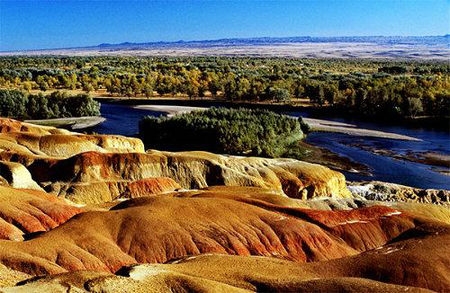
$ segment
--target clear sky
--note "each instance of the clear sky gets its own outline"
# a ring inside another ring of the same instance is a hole
[[[206,0],[126,1],[118,0],[114,1],[32,0],[0,0],[0,51],[86,46],[106,43],[196,40],[242,37],[324,36],[370,36],[377,35],[394,36],[444,35],[450,33],[450,0],[303,0],[289,1],[241,0],[237,1],[217,0]]]

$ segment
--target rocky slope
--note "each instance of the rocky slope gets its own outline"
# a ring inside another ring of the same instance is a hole
[[[19,287],[23,290],[38,291],[78,289],[86,290],[90,292],[123,290],[137,292],[145,292],[151,288],[156,292],[173,291],[187,291],[242,292],[255,291],[308,292],[424,292],[447,291],[450,285],[448,273],[449,260],[446,251],[446,245],[450,244],[450,231],[448,226],[444,228],[434,224],[423,224],[418,227],[403,234],[385,246],[351,257],[315,263],[299,263],[267,257],[241,256],[232,256],[212,254],[184,258],[165,264],[147,264],[124,267],[115,274],[88,272],[67,273],[35,279],[25,282]]]
[[[20,282],[18,287],[4,288],[5,292],[19,290],[25,291],[62,292],[67,290],[110,291],[118,290],[142,292],[151,289],[160,292],[171,291],[273,291],[320,292],[339,289],[349,292],[431,292],[425,289],[444,292],[450,287],[450,280],[447,273],[450,262],[446,249],[450,242],[450,226],[436,222],[414,220],[389,209],[377,207],[346,212],[320,212],[289,208],[289,214],[282,214],[259,208],[239,206],[239,200],[231,206],[220,201],[213,214],[209,213],[194,200],[212,199],[212,197],[195,198],[142,198],[125,202],[110,210],[109,215],[103,217],[98,212],[86,213],[67,222],[58,228],[27,241],[18,243],[2,242],[0,261],[9,268],[3,276],[5,285],[12,280],[26,279],[26,274],[47,276]],[[149,259],[163,252],[172,251],[172,259],[164,264],[155,264],[165,262],[167,258]],[[257,258],[258,253],[273,251],[280,242],[285,254],[265,253]],[[158,215],[150,215],[137,210],[145,206]],[[378,238],[380,242],[365,246],[358,245],[365,241],[371,242]],[[187,202],[168,206],[167,203],[175,199]],[[379,229],[373,229],[373,224],[384,220]],[[312,256],[309,263],[304,263],[304,255]],[[193,240],[198,251],[190,251]],[[235,214],[230,214],[230,208],[240,210]],[[186,217],[197,221],[186,223]],[[171,219],[162,226],[168,215]],[[92,228],[85,229],[87,221]],[[229,211],[217,210],[220,206]],[[141,231],[139,236],[131,231]],[[349,236],[344,242],[342,235]],[[118,226],[117,217],[122,218]]]
[[[450,243],[450,209],[445,206],[408,202],[381,202],[350,195],[342,174],[321,166],[288,159],[269,159],[226,156],[202,152],[179,152],[144,151],[140,140],[118,136],[84,135],[47,127],[40,127],[7,119],[0,119],[0,292],[134,291],[138,292],[197,291],[217,292],[274,291],[319,292],[336,290],[350,292],[398,292],[408,290],[414,292],[446,291],[450,286],[448,271],[450,260],[447,248]]]
[[[446,206],[450,206],[450,190],[423,189],[415,188],[392,183],[373,181],[375,182],[356,182],[350,184],[349,188],[354,196],[365,198],[369,200],[375,200],[389,202],[403,202],[426,203],[432,203]]]
[[[3,118],[0,122],[0,162],[0,175],[4,182],[12,186],[38,189],[43,188],[47,191],[80,203],[96,203],[108,201],[122,197],[133,197],[131,190],[135,189],[150,188],[154,185],[159,186],[153,192],[172,191],[178,188],[201,188],[214,185],[241,186],[252,186],[272,189],[289,196],[303,199],[321,196],[346,197],[351,196],[345,185],[345,176],[322,166],[289,159],[269,159],[226,156],[203,152],[185,152],[175,153],[154,151],[144,152],[142,141],[137,139],[118,136],[102,135],[83,135],[47,127],[42,127]],[[148,183],[151,177],[155,184]],[[144,186],[139,188],[140,181]]]
[[[9,188],[0,186],[0,239],[7,239],[17,241],[24,240],[23,236],[32,233],[48,231],[58,226],[77,214],[83,211],[79,208],[68,204],[62,200],[40,191]]]
[[[401,233],[415,226],[414,221],[400,212],[389,208],[375,207],[346,211],[315,211],[307,209],[289,208],[263,202],[254,204],[241,201],[238,195],[233,199],[216,196],[211,192],[204,198],[200,192],[186,196],[182,193],[129,200],[104,211],[94,211],[82,213],[49,232],[38,235],[24,242],[0,242],[0,259],[7,259],[9,267],[29,274],[56,273],[83,269],[114,272],[126,265],[137,263],[162,263],[188,255],[196,255],[206,253],[273,256],[299,262],[324,260],[353,255],[363,251],[381,246]]]

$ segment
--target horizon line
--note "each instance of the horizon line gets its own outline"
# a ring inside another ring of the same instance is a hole
[[[211,39],[185,40],[181,39],[176,41],[166,41],[162,40],[158,41],[136,42],[125,41],[118,43],[101,43],[94,45],[76,46],[66,47],[44,48],[27,49],[9,50],[0,50],[0,53],[13,53],[41,51],[66,50],[81,49],[87,49],[100,47],[105,46],[117,46],[129,44],[130,45],[163,44],[176,44],[183,43],[187,44],[192,43],[211,42],[215,42],[235,40],[262,40],[279,39],[306,38],[315,39],[352,38],[432,38],[441,37],[445,38],[450,36],[450,34],[445,34],[443,35],[407,35],[409,36],[401,35],[356,35],[334,36],[310,36],[306,35],[302,36],[292,36],[276,37],[272,36],[252,37],[235,37]]]

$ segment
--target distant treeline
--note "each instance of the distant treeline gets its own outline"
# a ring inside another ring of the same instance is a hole
[[[5,117],[9,117],[19,119],[44,119],[70,117],[93,116],[100,115],[100,104],[86,94],[82,94],[71,96],[64,92],[54,92],[48,95],[38,94],[30,94],[17,90],[10,90],[0,89],[0,116]]]
[[[156,96],[210,97],[232,101],[289,103],[298,98],[306,98],[319,107],[327,106],[365,117],[393,118],[423,116],[444,117],[450,115],[450,65],[444,62],[422,61],[384,61],[331,59],[327,60],[275,58],[175,57],[1,57],[0,62],[0,88],[20,88],[27,91],[38,89],[44,91],[58,89],[77,89],[87,92],[103,90],[112,95],[133,97],[138,96],[150,98]]]
[[[205,150],[220,153],[274,157],[281,156],[289,151],[289,147],[299,141],[304,136],[303,132],[309,129],[308,125],[298,120],[266,110],[233,109],[221,108],[211,108],[204,111],[198,111],[167,117],[158,118],[149,116],[140,121],[139,132],[147,148],[151,148],[167,150]]]

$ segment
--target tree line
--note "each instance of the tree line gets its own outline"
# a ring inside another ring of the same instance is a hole
[[[100,115],[100,104],[91,97],[86,94],[70,95],[65,92],[56,91],[47,95],[41,93],[37,94],[30,94],[17,90],[12,90],[0,89],[0,116],[21,119],[41,119],[58,118],[71,117],[94,116]]]
[[[379,61],[373,60],[311,59],[222,57],[81,57],[2,57],[0,64],[0,88],[18,88],[28,91],[38,90],[45,91],[59,89],[76,89],[88,92],[103,90],[113,96],[142,97],[167,96],[165,95],[195,98],[210,97],[232,101],[290,103],[296,99],[307,99],[319,107],[327,106],[365,116],[383,117],[450,116],[450,67],[448,63],[433,61]]]

